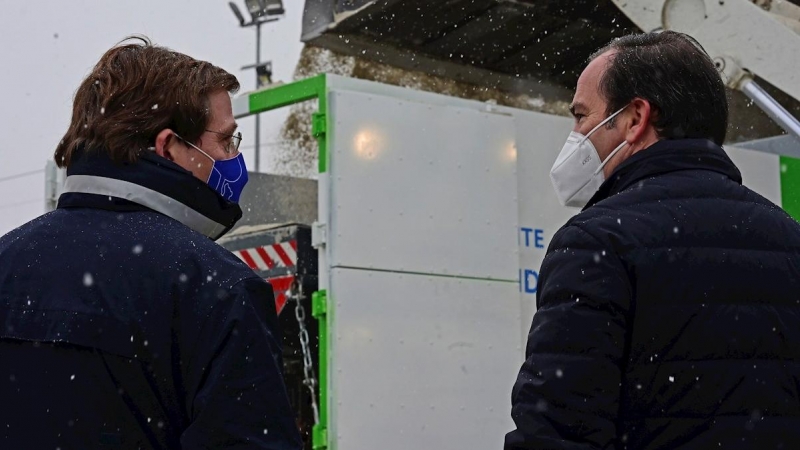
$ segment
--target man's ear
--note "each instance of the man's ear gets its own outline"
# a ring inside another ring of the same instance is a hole
[[[162,157],[171,161],[175,161],[175,155],[172,153],[177,149],[173,148],[178,144],[175,134],[171,129],[163,129],[156,135],[155,144],[155,153]]]
[[[646,136],[650,126],[653,112],[649,101],[637,97],[632,100],[629,107],[628,120],[629,127],[627,129],[625,138],[628,143],[636,143]]]

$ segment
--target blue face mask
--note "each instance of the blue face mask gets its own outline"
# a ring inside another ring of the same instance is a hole
[[[213,158],[201,149],[193,144],[179,137],[177,137],[210,159],[213,163],[212,169],[207,182],[208,185],[226,199],[234,203],[238,203],[242,192],[248,180],[248,175],[243,155],[240,153],[236,156],[232,158],[223,160],[217,160]]]
[[[216,191],[226,199],[235,203],[239,202],[240,196],[248,180],[248,175],[243,155],[240,153],[234,158],[223,160],[215,160],[207,183]]]

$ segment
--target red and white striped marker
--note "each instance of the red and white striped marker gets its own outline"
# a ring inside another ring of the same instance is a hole
[[[250,267],[255,270],[267,271],[277,267],[286,267],[288,268],[297,266],[297,240],[279,243],[234,251],[233,253],[243,261]]]
[[[281,268],[291,268],[297,266],[297,240],[279,243],[234,251],[233,252],[236,256],[246,263],[251,269],[265,271],[270,270],[276,267]],[[273,288],[277,313],[280,314],[288,299],[287,295],[294,279],[294,275],[269,278],[267,280],[271,284]]]

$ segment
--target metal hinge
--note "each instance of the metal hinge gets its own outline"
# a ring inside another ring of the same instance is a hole
[[[327,314],[327,290],[321,290],[312,294],[312,316],[319,319]]]
[[[327,242],[327,232],[326,223],[322,222],[313,222],[311,230],[311,244],[314,249],[318,249],[324,246]]]
[[[321,112],[317,112],[312,114],[312,135],[317,138],[323,136],[327,133],[327,129],[326,114]]]
[[[312,446],[314,450],[322,450],[327,448],[327,441],[328,443],[327,434],[327,430],[324,426],[320,425],[315,425],[312,430]]]

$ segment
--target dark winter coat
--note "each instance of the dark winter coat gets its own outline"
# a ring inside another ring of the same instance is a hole
[[[540,272],[536,312],[529,335],[526,356],[512,395],[512,415],[518,428],[506,436],[506,449],[626,449],[800,448],[800,225],[777,206],[742,185],[740,173],[721,148],[706,140],[665,140],[631,157],[619,166],[582,212],[571,219],[553,238]]]
[[[207,185],[173,163],[147,152],[138,164],[117,165],[101,155],[83,156],[72,164],[58,208],[0,238],[0,449],[154,448],[158,449],[233,448],[299,449],[301,445],[282,377],[281,347],[271,287],[242,262],[208,238],[218,238],[242,216],[239,207],[222,199]]]

